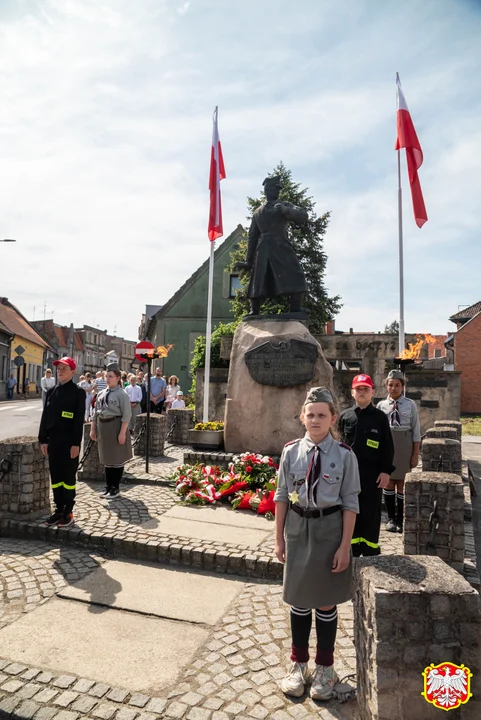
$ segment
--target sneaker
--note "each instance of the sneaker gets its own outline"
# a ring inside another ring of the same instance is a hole
[[[100,497],[106,498],[110,496],[110,489],[111,488],[107,487],[99,494],[99,498]]]
[[[396,524],[396,532],[402,534],[403,530],[402,524]]]
[[[305,688],[309,675],[307,663],[303,663],[293,662],[290,670],[287,676],[282,680],[281,687],[282,691],[287,695],[295,697],[300,697],[304,694]]]
[[[390,532],[397,532],[397,528],[396,523],[393,519],[389,518],[386,525],[386,530]]]
[[[333,665],[329,666],[317,665],[313,677],[310,693],[310,698],[317,700],[330,700],[333,696],[333,687],[339,682],[339,678],[335,670]]]
[[[74,518],[72,513],[64,513],[63,516],[62,520],[58,523],[58,528],[63,528],[68,527],[74,524]]]
[[[50,526],[56,525],[58,522],[62,520],[63,516],[63,512],[59,511],[56,511],[46,520],[45,525]]]
[[[112,488],[108,496],[109,499],[113,499],[119,497],[120,495],[120,489],[118,488]]]

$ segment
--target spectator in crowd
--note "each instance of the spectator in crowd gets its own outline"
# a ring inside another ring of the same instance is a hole
[[[85,375],[80,375],[79,380],[77,384],[80,388],[81,386],[81,384],[84,380],[85,382]]]
[[[91,375],[88,371],[85,375],[84,380],[79,382],[79,386],[84,390],[86,394],[85,407],[84,422],[88,422],[90,418],[91,406],[93,397],[94,383],[92,379]]]
[[[185,407],[185,402],[183,398],[183,391],[179,390],[176,395],[176,399],[172,401],[172,406],[171,404],[172,409],[184,409]]]
[[[30,382],[28,378],[29,377],[26,377],[24,383],[24,394],[27,398],[29,397],[30,387]]]
[[[121,379],[122,387],[124,388],[129,384],[128,381],[128,377],[126,372],[122,370],[121,375]]]
[[[179,380],[177,376],[173,375],[169,377],[166,392],[165,409],[167,410],[171,407],[174,400],[176,399],[178,391],[180,390]]]
[[[141,387],[137,383],[135,375],[131,374],[129,385],[125,389],[125,391],[129,397],[130,401],[132,415],[129,427],[131,434],[134,432],[135,428],[136,418],[141,411],[142,393]]]
[[[45,376],[41,379],[42,399],[43,406],[45,405],[46,397],[49,390],[55,387],[56,383],[55,379],[52,375],[52,371],[49,367],[46,371]]]
[[[13,400],[13,396],[15,387],[17,385],[17,381],[13,373],[12,372],[7,382],[7,399],[9,400]]]
[[[147,411],[147,384],[146,377],[142,371],[138,371],[137,376],[137,383],[141,389],[142,394],[141,407],[141,412],[144,413]]]
[[[107,383],[103,375],[102,371],[98,371],[96,374],[96,378],[94,382],[94,391],[95,391],[97,395],[103,390],[107,389]]]
[[[166,387],[166,383],[161,374],[161,368],[157,368],[155,375],[151,379],[151,390],[150,394],[151,412],[162,413],[165,399]]]

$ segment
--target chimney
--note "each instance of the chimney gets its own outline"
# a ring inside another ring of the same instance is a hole
[[[335,333],[335,320],[330,320],[326,322],[324,329],[324,333],[327,335],[334,335]]]
[[[349,330],[349,333],[352,334],[353,334],[353,330],[352,326]]]

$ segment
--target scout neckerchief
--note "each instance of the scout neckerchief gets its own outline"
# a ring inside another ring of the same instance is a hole
[[[112,390],[113,389],[109,388],[108,387],[106,391],[101,393],[98,397],[97,404],[98,410],[99,412],[109,406],[108,398]]]
[[[317,486],[319,482],[321,470],[321,457],[319,448],[316,444],[314,447],[314,451],[309,464],[306,476],[306,493],[307,503],[309,506],[309,498],[315,506],[316,503],[317,491]]]
[[[389,415],[389,423],[391,427],[400,427],[401,424],[397,401],[394,400],[393,408],[390,414]]]

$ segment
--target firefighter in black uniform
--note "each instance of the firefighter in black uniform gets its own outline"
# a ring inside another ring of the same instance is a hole
[[[58,384],[48,391],[40,424],[39,439],[44,456],[48,455],[52,489],[56,508],[46,522],[48,526],[66,527],[74,523],[73,512],[76,490],[76,476],[83,430],[86,396],[85,391],[77,386],[72,380],[77,365],[72,358],[64,357],[52,363],[57,366]]]
[[[394,447],[390,427],[385,414],[373,406],[374,385],[370,376],[361,373],[352,380],[352,394],[356,405],[343,411],[339,419],[339,428],[341,439],[351,446],[357,458],[360,472],[361,490],[359,497],[359,508],[352,540],[352,551],[354,556],[371,556],[380,554],[379,539],[381,520],[382,489],[388,485],[393,467]]]

